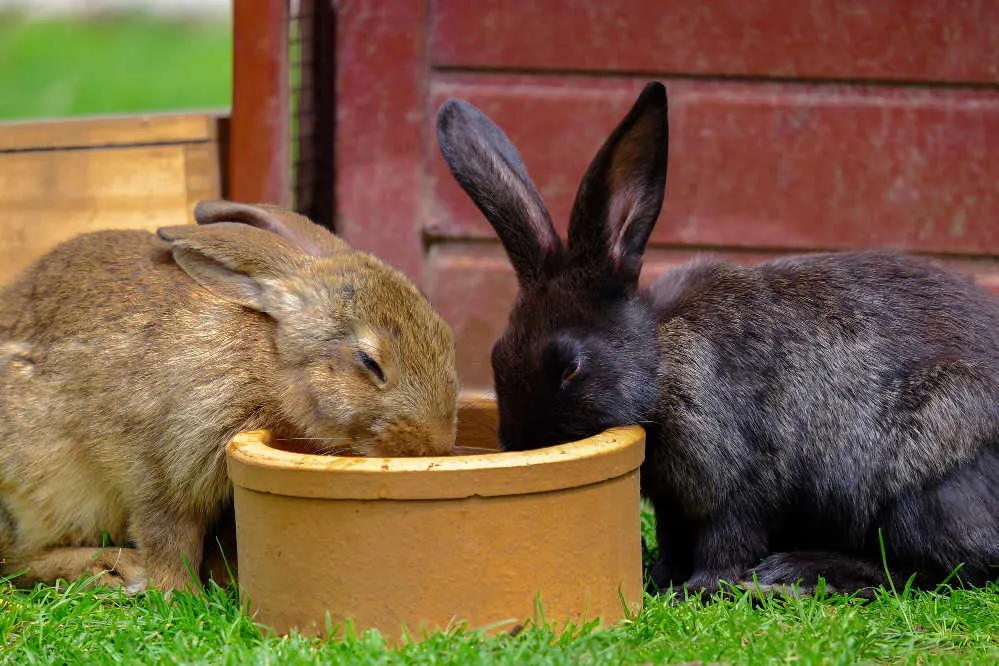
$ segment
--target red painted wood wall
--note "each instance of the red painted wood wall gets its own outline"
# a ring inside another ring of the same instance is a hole
[[[980,0],[673,0],[667,3],[644,0],[340,0],[337,17],[336,226],[350,242],[400,266],[419,282],[457,332],[463,383],[472,389],[491,386],[488,349],[503,325],[516,286],[506,259],[490,228],[451,177],[438,153],[434,124],[436,110],[447,97],[462,97],[486,111],[510,135],[563,231],[574,192],[588,161],[649,78],[663,79],[669,89],[671,134],[668,194],[642,275],[649,280],[669,265],[704,249],[750,262],[781,253],[821,249],[889,247],[936,255],[968,269],[999,290],[999,3]]]
[[[225,195],[232,200],[251,203],[264,202],[287,206],[292,205],[290,158],[291,153],[288,37],[290,9],[288,0],[233,0],[233,89],[228,141],[229,149]]]

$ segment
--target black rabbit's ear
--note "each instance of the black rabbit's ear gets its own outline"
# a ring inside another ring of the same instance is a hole
[[[668,144],[667,100],[665,87],[661,83],[653,82],[647,85],[628,114],[610,136],[594,158],[584,176],[574,204],[569,226],[568,245],[570,261],[608,271],[630,288],[637,283],[645,247],[662,206],[665,190]]]
[[[452,99],[444,103],[438,113],[437,123],[439,144],[443,156],[455,178],[495,230],[504,246],[522,285],[534,283],[547,274],[562,256],[562,244],[552,224],[548,211],[527,172],[516,149],[502,131],[479,110],[465,102]]]

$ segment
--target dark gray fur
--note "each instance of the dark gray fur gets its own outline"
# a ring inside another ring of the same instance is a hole
[[[720,580],[739,581],[756,574],[763,585],[813,584],[820,575],[836,590],[855,591],[885,582],[879,543],[880,530],[893,574],[916,575],[916,585],[936,585],[960,565],[959,579],[976,585],[995,577],[999,545],[999,300],[969,279],[915,257],[882,251],[789,256],[751,268],[705,258],[666,273],[645,293],[636,284],[642,256],[664,196],[668,136],[665,88],[652,82],[601,149],[584,177],[570,222],[568,247],[556,242],[540,198],[506,137],[479,110],[453,99],[440,108],[438,130],[442,151],[454,174],[496,230],[516,268],[521,287],[508,324],[492,353],[500,417],[500,440],[505,449],[528,449],[576,439],[613,425],[640,422],[648,431],[647,457],[642,469],[642,490],[655,506],[661,557],[651,571],[657,587],[680,583],[693,590],[714,590]],[[517,178],[495,177],[496,165],[507,161]]]

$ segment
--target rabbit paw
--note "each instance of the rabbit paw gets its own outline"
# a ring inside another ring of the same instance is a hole
[[[114,589],[120,588],[129,593],[137,593],[147,588],[147,580],[140,555],[135,549],[113,547],[96,549],[81,547],[57,548],[34,554],[21,562],[6,562],[3,569],[15,576],[17,585],[30,586],[37,582],[58,585],[66,581],[84,580],[91,584],[95,584]]]
[[[111,589],[121,589],[129,594],[135,594],[146,590],[148,586],[148,580],[142,565],[142,559],[134,548],[104,548],[92,554],[90,561],[83,573],[83,577],[94,578],[95,583]]]
[[[886,573],[875,562],[840,553],[813,551],[798,551],[783,553],[773,553],[744,575],[745,585],[751,587],[755,585],[762,591],[779,593],[784,596],[797,596],[814,594],[818,588],[818,580],[823,579],[825,592],[829,594],[854,594],[862,598],[873,599],[878,588],[889,583]]]

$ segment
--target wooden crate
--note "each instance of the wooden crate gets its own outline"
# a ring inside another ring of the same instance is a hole
[[[222,190],[219,154],[220,118],[209,114],[166,114],[0,124],[0,284],[6,283],[52,246],[78,233],[100,229],[133,228],[154,230],[160,226],[192,223],[192,210],[198,200],[220,196]]]

